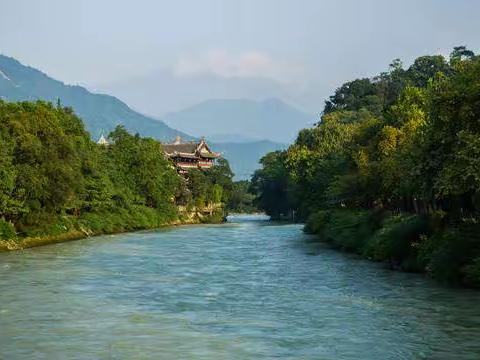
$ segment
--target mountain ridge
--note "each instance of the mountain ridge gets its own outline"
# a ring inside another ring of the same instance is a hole
[[[70,85],[52,78],[38,69],[24,65],[14,58],[0,54],[0,70],[2,74],[0,78],[0,98],[11,101],[25,101],[46,100],[54,103],[60,100],[63,106],[71,106],[84,121],[87,129],[93,138],[99,137],[103,133],[111,131],[116,125],[123,125],[130,131],[139,133],[143,136],[151,136],[163,140],[169,140],[178,135],[188,139],[193,138],[186,133],[173,129],[160,120],[152,118],[137,112],[116,97],[110,95],[94,93],[79,85]]]
[[[256,76],[242,77],[226,77],[210,73],[183,76],[176,73],[174,68],[163,67],[126,79],[95,84],[94,88],[116,96],[130,105],[135,109],[141,109],[145,113],[163,119],[166,114],[180,111],[200,102],[210,99],[237,99],[246,98],[261,101],[268,97],[280,98],[304,112],[312,114],[317,113],[317,105],[311,105],[323,101],[321,97],[311,94],[302,86],[276,81],[270,78]]]
[[[288,143],[292,141],[300,129],[313,125],[314,117],[290,105],[281,99],[274,97],[259,101],[245,98],[231,99],[209,99],[193,105],[182,110],[164,115],[164,119],[167,124],[182,131],[188,130],[192,135],[202,135],[206,137],[217,134],[237,134],[241,136],[265,139],[281,143]]]

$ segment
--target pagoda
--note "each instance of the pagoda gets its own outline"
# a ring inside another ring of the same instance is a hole
[[[179,173],[183,174],[187,173],[189,169],[208,169],[215,165],[215,159],[219,158],[220,154],[212,151],[203,137],[200,141],[192,141],[184,142],[179,135],[177,136],[174,142],[170,143],[162,144],[163,151],[167,157],[173,161],[176,166]]]

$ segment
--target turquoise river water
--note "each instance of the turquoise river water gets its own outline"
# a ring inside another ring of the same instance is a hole
[[[172,227],[156,231],[99,237],[16,252],[0,254],[0,359],[337,359],[480,359],[480,292],[445,288],[422,276],[390,271],[377,264],[332,250],[302,233],[301,225],[281,225],[250,217],[233,217],[228,224]]]

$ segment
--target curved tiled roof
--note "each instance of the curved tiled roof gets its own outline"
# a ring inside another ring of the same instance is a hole
[[[165,152],[169,155],[175,153],[173,152],[181,153],[185,153],[194,154],[199,145],[199,143],[193,142],[188,142],[190,143],[170,144],[162,144],[162,147]]]
[[[166,154],[171,157],[178,156],[195,158],[198,157],[211,158],[215,158],[221,156],[218,153],[212,152],[204,140],[197,142],[182,142],[178,138],[174,143],[166,144],[162,144],[162,147]],[[202,147],[208,151],[200,151]]]

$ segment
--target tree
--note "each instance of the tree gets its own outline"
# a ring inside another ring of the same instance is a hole
[[[260,208],[264,209],[267,214],[277,219],[287,215],[292,209],[292,205],[289,198],[288,189],[288,173],[284,164],[286,153],[281,151],[277,151],[268,154],[261,159],[262,169],[255,171],[252,180],[252,187],[257,195],[256,203]]]
[[[251,182],[247,180],[242,180],[233,183],[233,188],[229,200],[227,208],[231,211],[238,213],[246,213],[257,212],[258,210],[254,205],[255,194],[251,190]]]
[[[326,101],[324,111],[325,114],[338,110],[358,110],[362,108],[366,108],[375,113],[381,112],[381,101],[378,96],[375,84],[370,79],[364,78],[366,79],[359,79],[346,83],[336,90],[334,95],[330,96],[329,100]]]
[[[464,46],[456,46],[458,47],[454,47],[454,48],[450,55],[450,64],[453,65],[463,60],[469,60],[473,59],[475,55],[473,51],[469,50]]]
[[[451,69],[449,65],[446,61],[444,57],[440,55],[435,55],[433,56],[424,56],[417,58],[407,71],[406,75],[407,75],[413,86],[420,87],[426,87],[429,80],[433,78],[439,73],[447,75],[451,74]]]

